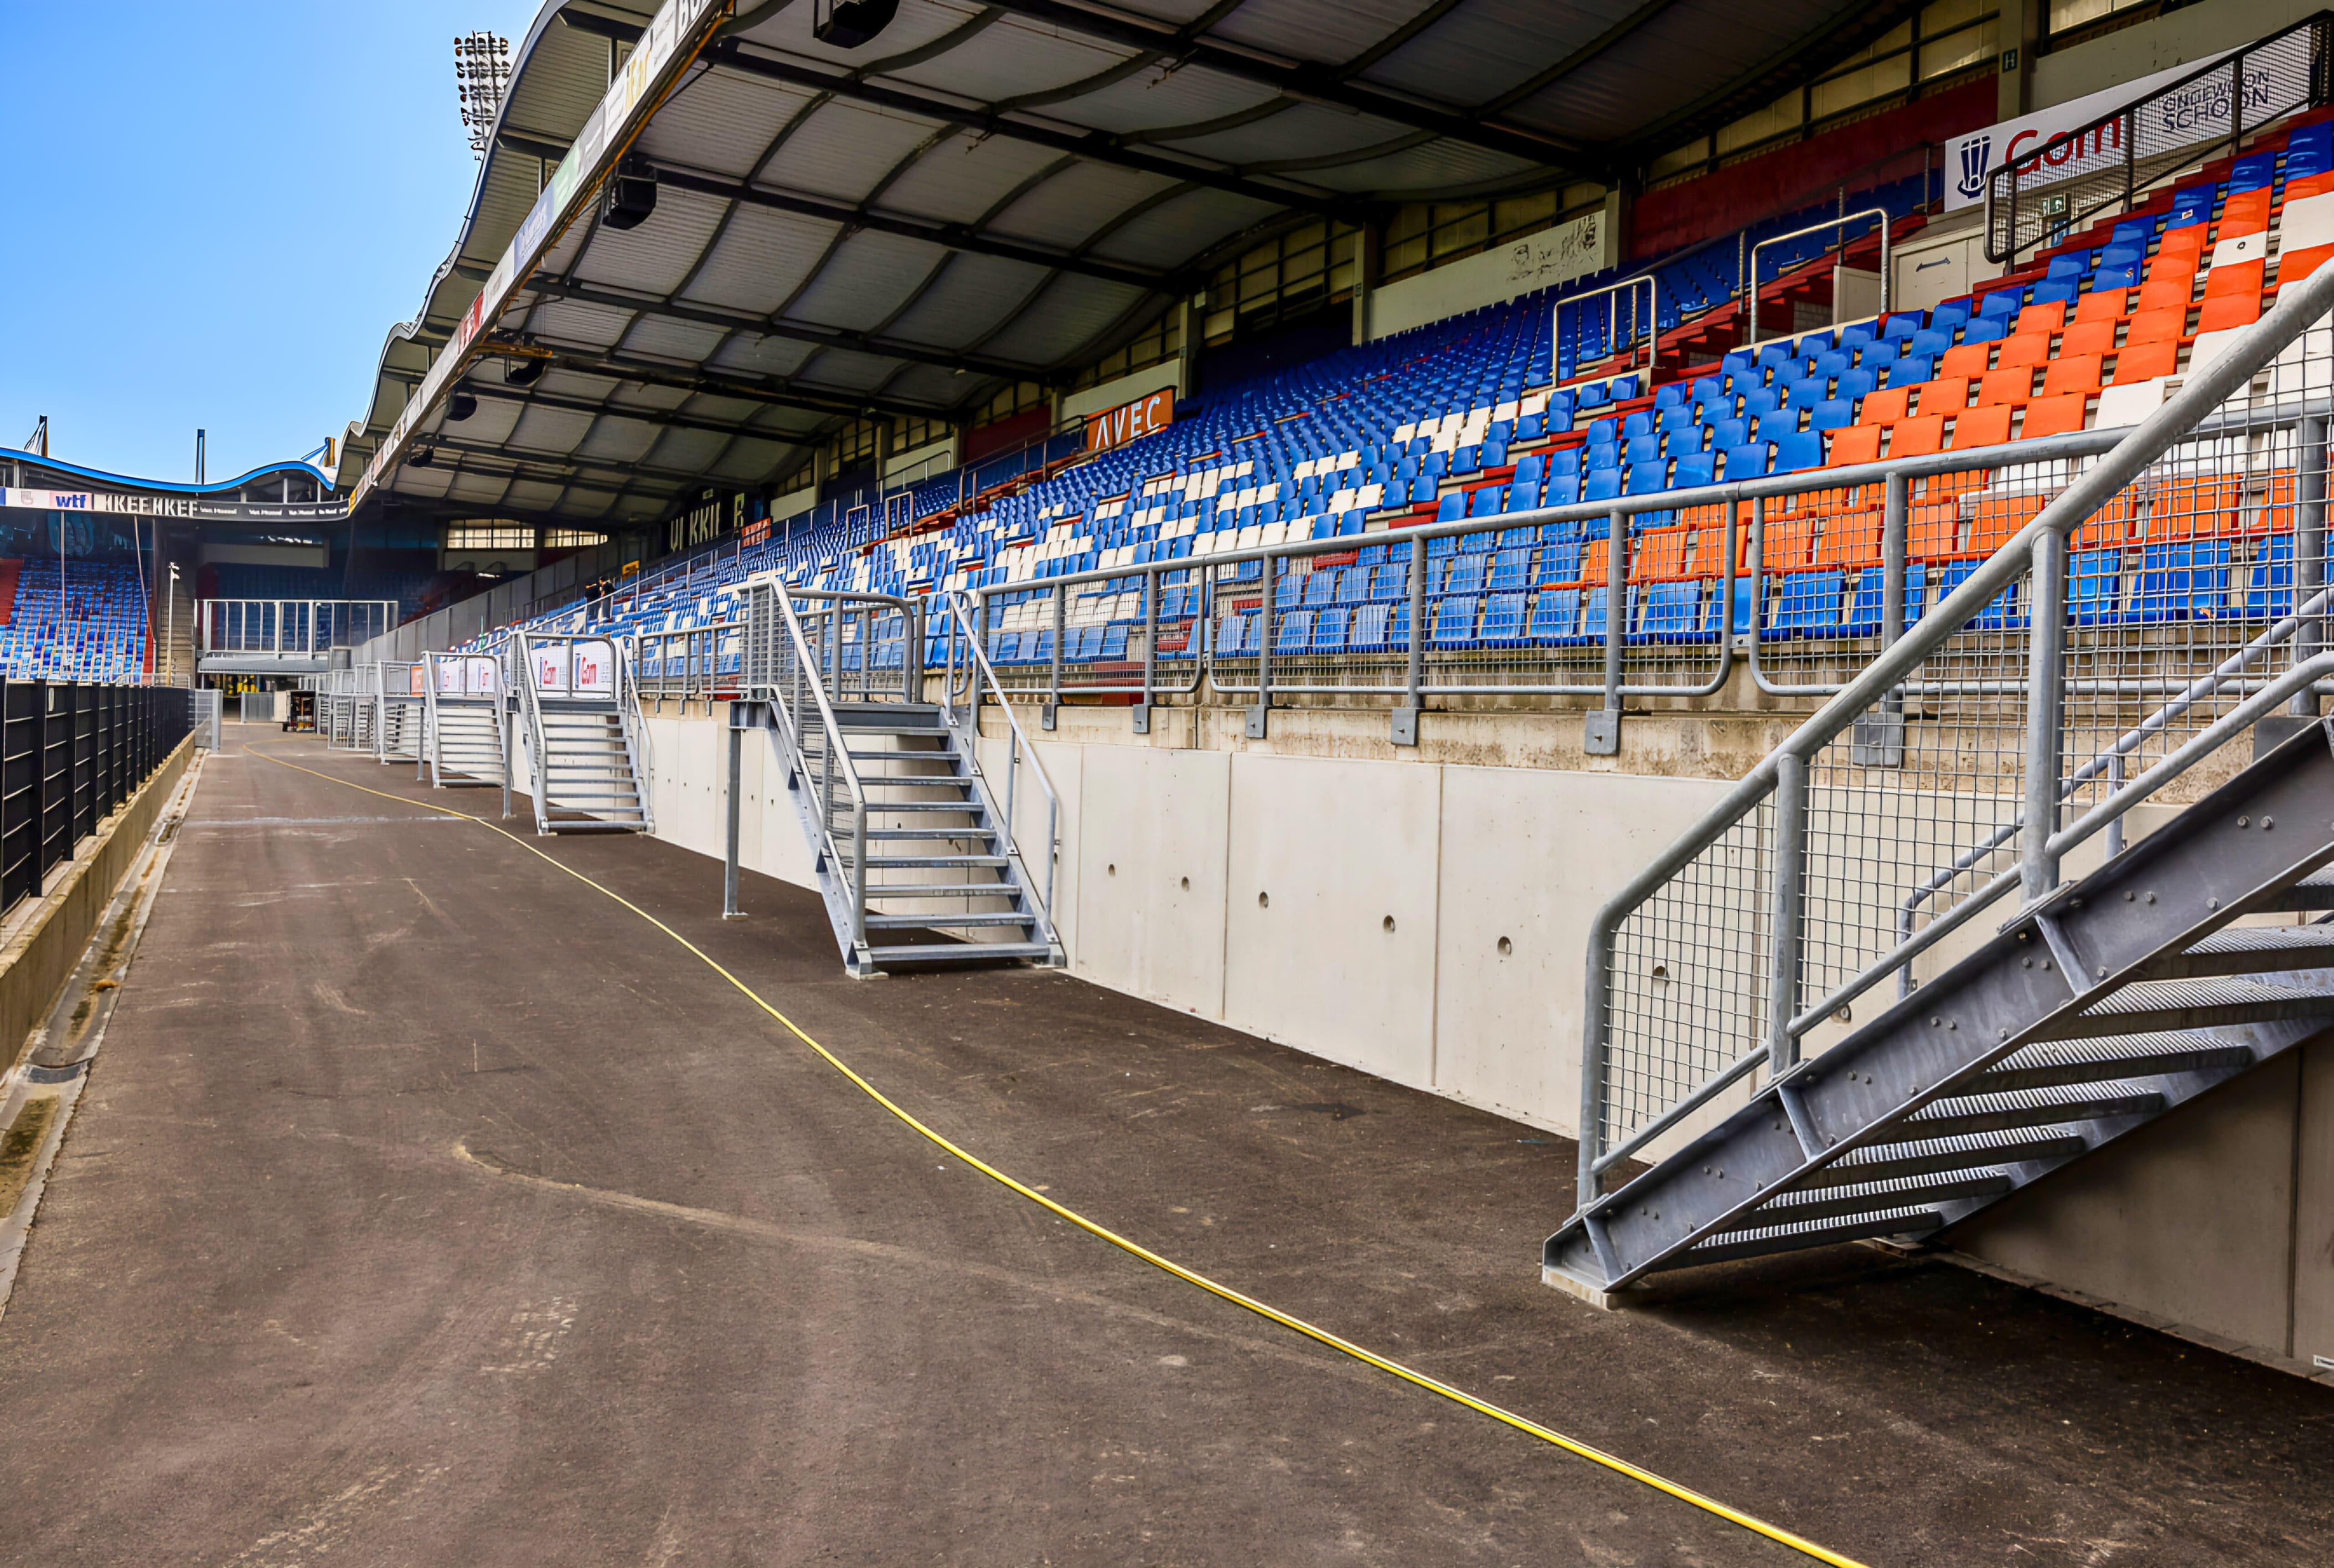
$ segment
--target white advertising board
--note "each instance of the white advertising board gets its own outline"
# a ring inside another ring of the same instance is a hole
[[[2070,139],[2073,131],[2209,66],[2230,50],[1946,140],[1944,206],[1947,212],[1982,204],[1985,198],[1989,175],[1997,168],[2040,149],[2047,164],[2062,162],[2090,152],[2120,147],[2121,126],[2110,124],[2087,137],[2079,149]],[[2193,130],[2200,140],[2210,135],[2214,123],[2224,128],[2230,122],[2226,94],[2211,79],[2197,84],[2197,91],[2149,106],[2150,115],[2163,117],[2165,130]]]

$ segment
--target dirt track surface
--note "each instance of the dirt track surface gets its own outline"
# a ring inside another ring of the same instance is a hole
[[[51,1186],[0,1334],[0,1562],[34,1563],[1799,1563],[1798,1555],[1308,1343],[1109,1248],[935,1151],[641,919],[497,835],[229,751],[211,759]],[[748,876],[745,923],[719,921],[719,865],[657,842],[532,839],[684,932],[921,1118],[1056,1198],[1239,1289],[1872,1563],[2220,1564],[2334,1561],[2334,1395],[1945,1266],[1838,1256],[1717,1298],[1603,1315],[1537,1284],[1537,1244],[1570,1205],[1568,1143],[1046,972],[845,979],[814,897]],[[492,815],[491,792],[420,792],[406,773],[231,725],[227,736],[370,787]]]

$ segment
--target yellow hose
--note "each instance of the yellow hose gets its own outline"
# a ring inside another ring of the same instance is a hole
[[[1166,1274],[1353,1359],[1836,1568],[1866,1568],[1862,1563],[1665,1477],[1452,1387],[1193,1271],[1094,1221],[979,1159],[900,1106],[692,942],[630,900],[494,822],[448,807],[377,790],[288,762],[246,746],[244,752],[282,766],[385,799],[459,818],[486,828],[623,907],[685,948],[899,1121],[970,1168],[1054,1215]]]

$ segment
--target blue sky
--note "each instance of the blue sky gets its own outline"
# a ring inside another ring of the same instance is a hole
[[[0,360],[0,446],[17,447],[45,412],[56,457],[137,476],[191,480],[195,428],[207,428],[213,480],[310,450],[362,412],[386,330],[417,311],[427,282],[455,240],[477,168],[458,118],[451,63],[455,34],[487,28],[520,41],[538,0],[134,0],[101,8],[0,0],[13,63],[0,94],[0,148],[6,148],[14,215],[0,255],[0,293],[9,313]]]

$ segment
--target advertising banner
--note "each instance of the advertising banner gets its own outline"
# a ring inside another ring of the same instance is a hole
[[[1091,452],[1102,452],[1166,429],[1174,421],[1174,389],[1166,387],[1126,404],[1089,416],[1086,422],[1086,449]]]
[[[425,688],[425,673],[423,666],[417,664],[409,669],[409,695],[414,697],[422,697],[427,695]]]
[[[540,693],[563,694],[568,691],[571,644],[558,643],[534,648],[534,671],[536,688]]]
[[[1945,145],[1944,210],[1953,211],[1983,202],[1989,176],[1994,168],[2040,150],[2047,163],[2059,163],[2102,150],[2121,150],[2121,124],[2105,125],[2086,137],[2078,149],[2071,139],[2072,132],[2209,65],[2231,51],[2156,73],[2027,115],[1950,139]],[[2188,101],[2194,94],[2149,106],[2149,113],[2185,122],[2174,129],[2194,130],[2196,140],[2211,135],[2212,103]],[[2209,81],[2196,84],[2199,91],[2218,98],[2217,126],[2226,128],[2230,120],[2227,95]]]
[[[432,657],[431,662],[436,671],[437,693],[441,697],[464,695],[463,682],[464,661],[458,659]]]
[[[468,694],[474,696],[495,696],[500,692],[500,666],[497,659],[488,656],[472,656],[466,659]]]
[[[603,640],[574,643],[573,691],[579,696],[613,696],[615,691],[614,657],[612,646]]]

